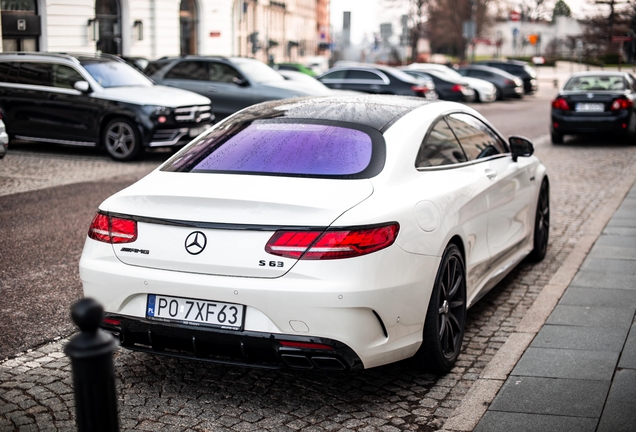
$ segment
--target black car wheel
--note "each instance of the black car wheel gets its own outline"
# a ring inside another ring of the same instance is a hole
[[[464,262],[460,250],[456,245],[451,243],[447,247],[442,258],[429,303],[424,326],[423,342],[415,357],[419,366],[430,372],[437,374],[443,374],[449,372],[454,365],[459,355],[464,334],[466,314],[466,283]]]
[[[129,161],[134,159],[139,153],[141,146],[139,135],[136,129],[136,125],[130,120],[123,118],[116,118],[107,123],[102,134],[102,142],[106,150],[112,159],[119,161]]]
[[[563,135],[557,132],[551,132],[551,140],[553,144],[561,144],[564,142]]]
[[[550,217],[549,190],[549,183],[544,179],[542,183],[537,204],[534,227],[534,236],[533,249],[529,256],[529,259],[534,262],[542,261],[546,255],[549,237]]]
[[[503,100],[504,98],[502,89],[500,87],[496,87],[496,100]]]

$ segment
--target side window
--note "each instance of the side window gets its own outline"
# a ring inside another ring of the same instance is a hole
[[[215,82],[228,83],[232,83],[234,78],[240,75],[236,70],[229,66],[222,63],[212,62],[208,62],[209,74],[209,80]]]
[[[52,85],[58,88],[73,89],[75,82],[85,80],[76,70],[70,67],[64,65],[56,64],[52,64]]]
[[[378,75],[374,73],[369,71],[355,70],[350,70],[347,74],[347,80],[357,80],[376,81],[379,83],[383,83],[382,78]]]
[[[208,81],[208,76],[207,66],[206,62],[200,61],[182,61],[177,64],[165,75],[164,79],[180,79],[195,80]]]
[[[14,62],[2,62],[0,65],[0,82],[11,83],[18,83],[19,68],[19,64]]]
[[[449,165],[468,161],[455,136],[444,119],[440,119],[434,126],[421,146],[417,156],[415,166],[419,168]]]
[[[503,141],[482,122],[476,118],[467,114],[453,114],[448,117],[448,122],[470,160],[477,160],[508,152],[507,147]]]
[[[44,86],[50,86],[52,83],[51,75],[52,70],[52,66],[50,63],[30,62],[20,62],[19,81],[20,84],[24,84]]]
[[[329,80],[334,79],[338,80],[345,79],[347,70],[337,70],[332,72],[328,73],[321,78],[321,80]]]

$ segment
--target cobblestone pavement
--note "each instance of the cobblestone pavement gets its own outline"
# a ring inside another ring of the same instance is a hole
[[[148,431],[251,431],[255,430],[288,431],[301,430],[314,431],[393,431],[406,430],[431,431],[440,429],[494,355],[507,339],[547,282],[569,254],[584,231],[586,221],[596,212],[636,162],[636,146],[607,140],[610,144],[589,140],[572,141],[560,146],[552,146],[545,136],[535,141],[536,152],[548,167],[551,183],[552,223],[548,257],[537,265],[523,263],[469,311],[464,345],[457,365],[449,374],[439,377],[412,371],[407,362],[351,373],[332,373],[269,371],[206,364],[192,361],[158,357],[121,350],[117,352],[115,358],[121,429]],[[73,430],[75,414],[69,362],[61,352],[66,340],[61,339],[0,362],[0,431]]]

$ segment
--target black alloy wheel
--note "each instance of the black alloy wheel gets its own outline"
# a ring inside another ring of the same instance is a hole
[[[548,242],[549,238],[550,218],[549,189],[548,181],[545,178],[542,183],[537,204],[537,208],[535,217],[533,250],[529,255],[529,259],[534,262],[538,262],[543,260],[547,253]]]
[[[102,142],[106,150],[112,159],[119,161],[129,161],[134,159],[139,153],[141,146],[139,135],[137,131],[136,126],[132,121],[124,118],[115,118],[107,124],[103,131]]]
[[[460,352],[465,328],[466,314],[466,282],[464,262],[460,251],[457,245],[450,243],[444,251],[429,303],[425,321],[422,345],[416,354],[415,359],[419,366],[431,373],[442,374],[449,372],[455,364]]]

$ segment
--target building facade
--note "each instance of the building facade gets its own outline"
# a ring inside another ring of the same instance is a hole
[[[48,0],[1,0],[2,51],[101,52],[131,57],[142,57],[150,59],[183,54],[220,55],[228,56],[237,55],[255,57],[264,61],[300,61],[319,52],[320,29],[329,26],[328,22],[319,24],[318,11],[328,10],[329,0]]]

